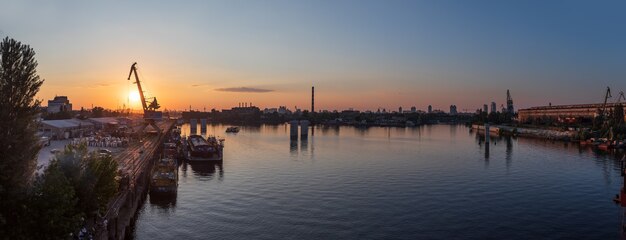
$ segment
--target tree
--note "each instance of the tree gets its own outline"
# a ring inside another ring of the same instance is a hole
[[[95,207],[91,209],[91,212],[98,211],[104,212],[109,201],[117,192],[119,185],[117,179],[118,164],[110,155],[104,156],[98,156],[91,153],[87,166],[85,175],[90,177],[94,181],[90,183],[90,187],[92,187],[93,197],[95,203]]]
[[[23,200],[26,187],[33,178],[33,174],[36,167],[36,159],[40,146],[36,135],[37,127],[36,118],[40,101],[33,99],[44,81],[38,76],[36,71],[37,63],[34,57],[35,53],[33,49],[13,39],[7,37],[0,42],[0,170],[0,236],[11,237],[13,232],[12,226],[17,223],[17,205]]]
[[[100,210],[105,210],[107,202],[117,193],[118,185],[117,178],[118,163],[109,156],[101,156],[95,153],[89,153],[85,144],[76,146],[68,145],[63,153],[57,156],[60,168],[73,187],[78,198],[77,208],[87,216],[92,216]]]
[[[98,117],[102,117],[105,110],[104,109],[104,108],[96,106],[92,110],[92,116],[98,118]]]
[[[76,231],[80,226],[83,213],[79,212],[77,208],[78,198],[72,185],[61,169],[58,160],[53,160],[48,166],[42,175],[37,176],[28,203],[27,213],[24,220],[20,222],[27,231],[23,232],[23,236],[34,239],[68,239],[70,234]]]

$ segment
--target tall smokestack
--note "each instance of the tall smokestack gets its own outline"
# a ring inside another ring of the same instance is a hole
[[[314,103],[314,86],[312,86],[312,94],[311,109],[311,113],[315,112]]]

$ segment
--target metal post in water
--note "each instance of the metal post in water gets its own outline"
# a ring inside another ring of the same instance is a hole
[[[485,125],[485,142],[488,147],[489,143],[489,140],[490,136],[489,138],[490,132],[489,125],[487,122]]]

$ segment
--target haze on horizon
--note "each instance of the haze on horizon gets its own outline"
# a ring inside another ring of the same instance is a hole
[[[626,23],[626,1],[314,1],[189,1],[183,2],[121,1],[92,2],[76,1],[0,1],[0,36],[13,38],[35,48],[39,75],[46,80],[37,98],[51,100],[55,95],[68,95],[75,108],[97,106],[116,108],[127,102],[129,93],[137,88],[126,79],[131,64],[137,61],[147,95],[156,96],[163,107],[170,109],[230,108],[241,102],[250,102],[262,108],[283,105],[308,109],[310,105],[310,86],[316,86],[316,110],[353,108],[363,110],[410,108],[424,109],[429,105],[446,111],[454,103],[460,111],[471,111],[493,101],[499,105],[504,103],[506,90],[510,88],[517,109],[538,105],[600,102],[607,85],[615,92],[626,89]],[[136,110],[140,107],[136,102],[131,104]]]

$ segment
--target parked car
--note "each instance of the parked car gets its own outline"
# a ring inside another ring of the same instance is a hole
[[[104,156],[111,156],[112,154],[112,152],[110,150],[106,149],[101,149],[99,150],[98,151],[99,155]]]
[[[47,137],[40,137],[40,143],[43,147],[50,146],[50,139]]]

